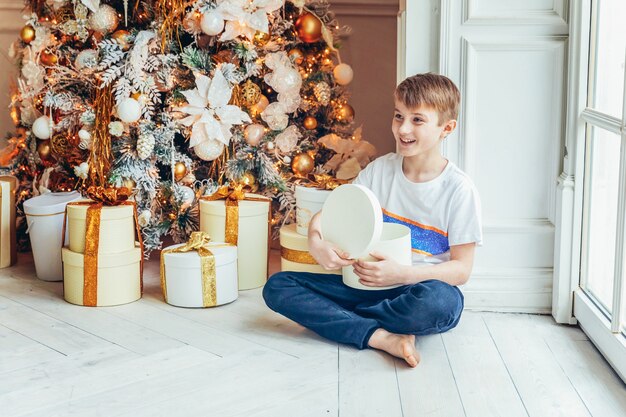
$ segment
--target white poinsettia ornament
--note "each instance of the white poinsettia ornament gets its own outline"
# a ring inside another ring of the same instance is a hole
[[[195,73],[196,83],[196,89],[181,92],[187,99],[188,105],[175,109],[190,115],[179,122],[185,126],[192,128],[189,146],[194,147],[209,141],[217,141],[227,146],[232,136],[231,130],[233,126],[251,122],[250,117],[237,106],[228,104],[232,94],[232,89],[219,68],[212,79],[199,73]]]
[[[239,36],[244,36],[250,40],[254,38],[256,31],[267,33],[269,32],[269,24],[268,15],[283,6],[285,0],[224,0],[219,5],[217,9],[211,13],[218,13],[226,22],[225,30],[220,39],[222,41],[231,40]]]

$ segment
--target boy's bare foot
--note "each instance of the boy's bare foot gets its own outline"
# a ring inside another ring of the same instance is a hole
[[[372,335],[369,340],[368,345],[373,348],[382,350],[394,356],[405,360],[410,367],[416,367],[420,360],[420,356],[415,347],[415,335],[408,335],[391,333],[379,327]]]

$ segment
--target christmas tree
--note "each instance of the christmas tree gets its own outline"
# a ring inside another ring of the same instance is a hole
[[[346,87],[352,79],[352,69],[340,60],[337,41],[346,29],[340,28],[326,0],[196,0],[28,0],[25,25],[10,52],[20,72],[10,111],[17,128],[0,154],[1,172],[15,174],[21,182],[20,201],[47,191],[85,190],[90,186],[131,188],[137,206],[146,253],[161,247],[163,237],[169,234],[179,243],[198,227],[198,198],[213,193],[221,184],[240,183],[274,200],[276,226],[294,220],[293,185],[300,182],[332,184],[334,180],[350,180],[373,158],[375,150],[352,125],[354,114]]]

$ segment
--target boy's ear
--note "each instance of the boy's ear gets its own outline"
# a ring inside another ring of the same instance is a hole
[[[450,120],[445,123],[443,130],[441,134],[441,139],[445,138],[449,135],[455,130],[457,125],[457,121],[455,120]]]

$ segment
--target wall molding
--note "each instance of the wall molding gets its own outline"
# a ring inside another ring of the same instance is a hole
[[[475,7],[471,7],[475,0],[463,0],[462,7],[462,14],[463,24],[470,25],[518,25],[522,26],[549,25],[568,25],[568,0],[554,0],[552,9],[528,9],[510,12],[482,14],[475,11]]]

